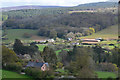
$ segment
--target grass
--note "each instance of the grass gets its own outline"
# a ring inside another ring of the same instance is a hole
[[[110,46],[104,45],[106,46],[102,46],[102,48],[112,49],[116,47],[114,46]]]
[[[69,73],[68,72],[62,69],[57,69],[54,71],[59,72],[65,74]]]
[[[98,78],[116,78],[117,77],[115,73],[111,72],[107,72],[97,71],[96,72],[98,76]]]
[[[29,78],[30,80],[31,77],[23,74],[19,74],[15,72],[4,70],[2,70],[2,78]],[[0,71],[1,71],[1,70],[0,69]]]
[[[86,38],[99,38],[100,37],[104,39],[118,39],[118,25],[113,25],[115,26],[111,26],[103,30],[93,34],[89,36],[81,37],[81,39]]]
[[[46,45],[39,45],[38,43],[37,47],[38,46],[40,51],[43,51],[44,47],[46,47]]]
[[[63,50],[57,50],[56,53],[57,56],[59,53],[60,52]],[[62,49],[68,51],[70,50],[68,49]]]
[[[38,30],[24,29],[10,29],[6,30],[7,33],[6,38],[8,38],[8,40],[4,40],[4,42],[13,42],[15,39],[28,40],[43,39],[44,37],[37,36],[38,32]],[[24,33],[27,33],[32,35],[32,37],[30,38],[25,38],[23,37]]]

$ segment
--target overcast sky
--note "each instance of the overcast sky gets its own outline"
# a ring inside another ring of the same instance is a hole
[[[100,2],[109,1],[107,0],[0,0],[0,6],[3,7],[8,7],[17,6],[30,5],[34,5],[47,6],[76,6],[80,4],[89,3],[96,2]]]

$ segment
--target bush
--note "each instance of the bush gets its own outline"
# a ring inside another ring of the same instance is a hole
[[[42,71],[40,69],[36,68],[31,68],[29,67],[25,69],[25,72],[26,74],[35,78],[40,78],[40,77],[42,73]]]
[[[102,71],[104,71],[113,72],[118,71],[118,66],[117,68],[116,64],[108,63],[101,63],[99,64],[98,65],[98,69]]]
[[[22,67],[20,63],[10,63],[8,64],[4,67],[4,68],[8,70],[13,71],[20,73],[22,69]]]
[[[32,37],[32,35],[27,33],[24,33],[23,36],[24,38],[28,38]]]
[[[29,67],[25,69],[25,73],[28,75],[33,77],[34,78],[53,78],[54,77],[52,71],[51,70],[47,71],[41,71],[41,69],[39,68],[33,68]]]

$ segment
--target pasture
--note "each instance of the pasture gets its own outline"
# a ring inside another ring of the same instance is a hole
[[[107,72],[97,71],[96,72],[98,76],[98,78],[116,78],[117,77],[115,73],[111,72]]]
[[[38,47],[40,51],[43,51],[44,47],[46,47],[46,45],[41,45],[37,44]]]
[[[30,80],[31,77],[23,74],[19,74],[15,72],[4,70],[2,70],[2,78],[29,78]],[[1,70],[0,69],[0,71],[1,71]],[[31,78],[31,80],[32,80],[32,79]]]
[[[100,37],[104,39],[118,39],[118,25],[113,25],[115,26],[112,26],[102,30],[103,31],[100,31],[89,36],[81,37],[81,39],[88,38],[99,38]]]
[[[6,31],[7,35],[4,37],[8,38],[8,40],[4,40],[3,42],[7,42],[11,43],[12,42],[16,39],[27,40],[33,40],[44,39],[45,37],[38,36],[37,33],[38,35],[38,30],[24,29],[9,29],[7,30]],[[23,37],[24,33],[30,34],[31,36],[32,37],[28,38]]]

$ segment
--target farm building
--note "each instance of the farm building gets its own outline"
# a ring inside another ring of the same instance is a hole
[[[81,39],[82,41],[82,43],[95,44],[101,41],[97,39]]]
[[[67,38],[68,41],[72,41],[74,39],[72,38]]]
[[[36,61],[29,61],[27,65],[25,66],[28,67],[32,67],[41,68],[42,71],[46,71],[49,70],[49,64],[47,63],[43,63]]]
[[[53,39],[49,39],[46,41],[51,42],[55,42],[55,40]]]
[[[48,40],[33,40],[36,42],[42,42],[40,43],[45,42]]]

